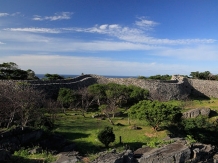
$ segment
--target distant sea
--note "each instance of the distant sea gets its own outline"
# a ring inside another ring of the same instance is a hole
[[[105,75],[98,75],[101,76],[108,78],[136,78],[139,76],[119,76]],[[73,75],[59,74],[59,75],[64,77],[65,78],[74,78],[78,76],[81,76],[79,75]],[[36,76],[40,79],[45,78],[45,75],[44,77],[45,74],[36,74]]]

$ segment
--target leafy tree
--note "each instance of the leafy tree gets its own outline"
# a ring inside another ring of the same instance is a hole
[[[101,101],[104,101],[106,96],[105,92],[106,88],[106,85],[104,84],[92,84],[94,85],[90,85],[88,88],[89,93],[93,95],[97,101],[97,103],[100,107],[101,104]]]
[[[186,135],[192,136],[191,137],[199,142],[211,144],[217,144],[218,142],[217,138],[218,134],[218,130],[217,132],[218,127],[216,123],[211,123],[208,118],[209,117],[203,116],[199,116],[195,118],[183,119],[182,123],[183,129]]]
[[[82,113],[82,116],[85,117],[85,114],[88,110],[91,105],[96,101],[95,96],[94,96],[89,92],[87,87],[86,87],[79,89],[77,92],[78,100],[77,98],[78,103],[79,101],[78,106],[80,106],[80,109]]]
[[[65,108],[70,106],[70,105],[76,98],[75,94],[74,94],[73,90],[66,88],[60,88],[58,95],[57,101],[58,100],[60,102],[64,112],[65,114]]]
[[[106,127],[98,133],[98,138],[101,143],[105,145],[105,146],[107,149],[110,143],[115,141],[115,134],[113,132],[113,128],[111,127]]]
[[[169,123],[176,122],[178,119],[180,115],[180,108],[176,106],[166,103],[156,101],[152,101],[144,100],[132,106],[129,110],[129,116],[133,118],[144,119],[154,130],[158,130],[161,124],[165,123]]]
[[[12,62],[10,62],[6,63],[0,64],[0,79],[4,79],[21,80],[27,80],[38,79],[35,75],[34,71],[30,70],[30,69],[26,71],[25,70],[21,70],[16,63]]]
[[[113,111],[112,111],[110,106],[108,105],[102,104],[104,105],[100,105],[99,108],[102,113],[106,116],[111,124],[114,125],[114,124],[111,118],[110,113],[111,115]]]
[[[128,95],[130,103],[130,104],[134,104],[142,100],[144,100],[148,99],[149,93],[149,91],[145,89],[143,89],[139,87],[133,85],[129,85],[131,86],[128,86],[129,92],[129,97]]]
[[[123,103],[127,102],[128,94],[128,89],[125,85],[121,85],[113,83],[108,83],[110,84],[107,84],[105,92],[107,100],[106,103],[110,108],[110,109],[112,113],[114,118],[114,114],[116,113],[118,107],[122,105],[122,103]]]
[[[171,76],[167,74],[165,75],[160,75],[150,76],[149,79],[162,80],[170,80],[171,78]]]
[[[64,79],[64,77],[57,74],[52,74],[46,73],[45,76],[46,78],[44,79],[49,80],[53,80]]]
[[[191,72],[190,76],[194,79],[210,80],[211,80],[213,76],[210,72],[210,71],[201,72],[197,71],[195,72]]]

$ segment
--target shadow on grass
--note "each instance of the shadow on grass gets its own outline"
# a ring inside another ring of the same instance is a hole
[[[218,113],[216,111],[212,110],[211,109],[209,117],[211,118],[214,117],[218,116]]]
[[[43,159],[29,159],[19,156],[12,156],[12,159],[9,161],[1,162],[4,163],[46,163],[49,162]]]
[[[128,150],[129,149],[133,151],[137,150],[137,149],[142,147],[145,143],[143,142],[133,142],[129,143],[128,142],[124,143],[119,143],[113,146],[110,147],[117,148],[121,148],[123,150]]]
[[[66,139],[73,140],[82,138],[86,138],[90,136],[90,134],[86,134],[77,132],[56,132],[54,133],[60,134],[66,138]]]

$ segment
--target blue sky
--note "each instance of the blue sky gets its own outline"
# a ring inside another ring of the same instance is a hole
[[[104,75],[147,76],[161,74],[181,74],[188,75],[193,71],[209,71],[214,74],[218,74],[218,9],[218,0],[111,0],[15,0],[0,0],[0,63],[5,62],[14,62],[18,64],[20,68],[25,70],[30,69],[34,70],[38,74],[50,73],[67,74],[93,74]]]

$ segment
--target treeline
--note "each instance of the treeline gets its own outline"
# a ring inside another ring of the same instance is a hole
[[[218,80],[218,74],[216,75],[212,74],[210,71],[206,71],[202,72],[197,71],[195,72],[191,72],[189,76],[185,75],[180,75],[185,77],[188,78],[194,79],[209,80]],[[143,76],[139,76],[138,79],[146,79],[161,80],[171,80],[172,75],[165,74],[167,75],[156,75],[148,77]]]
[[[81,111],[81,113],[85,118],[85,114],[88,110],[93,109],[107,117],[111,124],[114,124],[110,117],[114,117],[117,112],[118,112],[119,108],[127,108],[138,102],[142,100],[148,99],[149,95],[149,94],[148,90],[143,89],[139,87],[133,85],[129,86],[121,85],[113,83],[110,83],[106,84],[95,84],[90,86],[86,88],[82,88],[76,91],[75,90],[71,90],[67,88],[61,88],[59,92],[57,100],[61,105],[64,113],[66,108],[72,108]]]

